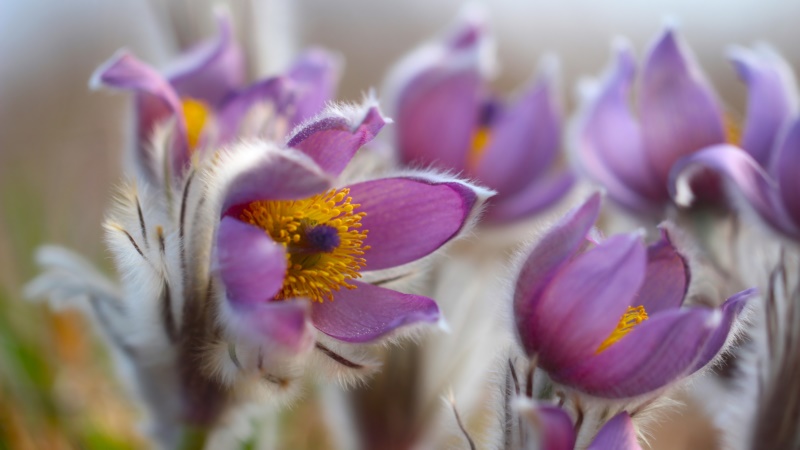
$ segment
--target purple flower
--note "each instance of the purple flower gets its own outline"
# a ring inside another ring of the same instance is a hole
[[[181,55],[162,74],[123,50],[117,53],[95,73],[91,84],[135,92],[136,123],[135,127],[134,162],[148,181],[156,181],[170,175],[179,177],[188,164],[193,153],[249,135],[280,139],[296,125],[320,112],[326,101],[332,96],[338,76],[338,65],[336,59],[321,50],[312,50],[301,56],[285,75],[265,79],[245,87],[245,65],[240,48],[234,40],[229,17],[220,14],[217,19],[220,31],[217,37],[200,44]],[[175,126],[171,141],[162,155],[153,150],[156,130],[168,124]],[[161,173],[168,164],[172,173]]]
[[[577,436],[575,426],[567,413],[561,408],[550,405],[537,405],[528,401],[522,404],[520,411],[527,424],[538,433],[538,446],[532,447],[548,450],[574,450]],[[623,411],[619,413],[603,425],[589,445],[586,450],[641,450],[641,446],[638,444],[636,430],[628,413]]]
[[[402,163],[412,166],[430,166],[463,174],[497,191],[498,195],[490,201],[485,220],[492,222],[505,222],[526,217],[544,209],[560,199],[571,187],[574,178],[569,172],[552,172],[560,147],[561,111],[555,98],[553,70],[548,70],[512,102],[506,104],[489,92],[485,72],[488,39],[484,23],[472,17],[441,40],[420,48],[401,61],[389,75],[387,84],[391,105],[390,112],[396,123],[396,144]]]
[[[691,183],[696,177],[698,170],[710,169],[727,177],[735,189],[771,227],[795,239],[800,239],[800,196],[800,182],[796,174],[800,166],[800,121],[795,116],[797,109],[797,91],[791,71],[785,61],[769,48],[761,47],[754,50],[736,48],[731,53],[732,60],[740,76],[747,84],[749,93],[746,124],[740,148],[730,145],[719,145],[711,147],[678,162],[671,173],[670,188],[678,203],[690,204],[694,195]]]
[[[690,51],[680,38],[673,27],[668,26],[648,51],[634,97],[635,109],[631,108],[630,96],[636,68],[632,52],[626,42],[616,46],[614,60],[602,81],[586,97],[578,122],[575,146],[578,162],[589,177],[605,187],[610,197],[623,206],[639,213],[656,213],[669,204],[668,178],[670,171],[677,160],[709,146],[726,142],[726,129],[723,114],[715,95]],[[718,184],[714,178],[697,179],[698,190],[705,198],[712,199],[717,195]]]
[[[305,320],[308,316],[315,327],[327,336],[346,343],[372,342],[408,325],[438,322],[440,313],[434,301],[426,297],[401,293],[362,281],[361,276],[411,263],[432,253],[459,234],[474,217],[483,200],[484,192],[453,178],[420,174],[371,180],[332,188],[331,175],[352,157],[351,142],[326,120],[310,122],[295,135],[337,157],[317,157],[320,167],[304,154],[291,150],[260,147],[241,150],[236,163],[227,164],[233,174],[224,185],[220,207],[221,217],[216,235],[213,268],[225,286],[228,322],[235,331],[277,343],[296,351],[304,349],[309,341]],[[310,313],[308,304],[296,299],[310,299]]]
[[[683,307],[690,278],[689,271],[684,259],[673,246],[666,231],[662,230],[660,240],[645,248],[636,234],[617,235],[594,245],[586,238],[599,213],[600,197],[596,193],[587,202],[564,217],[532,250],[525,260],[516,283],[513,306],[518,336],[525,351],[557,382],[596,396],[617,398],[637,396],[660,388],[703,367],[714,358],[726,341],[731,327],[753,290],[744,291],[728,299],[719,310],[701,307]]]

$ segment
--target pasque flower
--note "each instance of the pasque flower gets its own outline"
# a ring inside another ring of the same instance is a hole
[[[731,53],[731,57],[740,76],[748,85],[748,98],[747,115],[741,147],[730,145],[713,146],[679,161],[671,173],[670,188],[677,201],[682,204],[692,203],[694,195],[692,183],[698,171],[709,169],[726,176],[737,193],[746,200],[765,222],[776,230],[795,239],[800,238],[800,187],[797,172],[800,167],[800,121],[795,117],[797,109],[797,91],[790,68],[782,58],[769,48],[764,46],[751,50],[736,47]]]
[[[516,282],[513,305],[518,337],[525,351],[556,382],[599,397],[631,397],[654,391],[703,367],[714,358],[727,340],[731,328],[753,290],[743,291],[728,299],[719,310],[705,307],[683,307],[691,275],[683,256],[675,249],[666,230],[661,230],[661,239],[645,248],[638,234],[617,235],[597,243],[590,242],[587,236],[599,213],[600,196],[595,194],[580,207],[570,212],[542,238],[525,259]]]
[[[615,48],[612,63],[602,80],[593,88],[588,88],[576,123],[574,149],[578,163],[590,178],[603,185],[612,199],[627,208],[640,213],[656,213],[671,201],[668,189],[668,176],[675,162],[685,156],[735,137],[726,135],[726,122],[715,95],[690,51],[672,26],[667,26],[647,53],[634,97],[635,109],[631,108],[630,95],[631,87],[635,80],[636,65],[629,45],[621,40]],[[716,198],[718,185],[713,177],[697,180],[699,192],[710,200]]]
[[[162,74],[124,50],[117,53],[95,73],[91,84],[135,92],[135,137],[133,157],[137,169],[145,179],[155,184],[166,176],[180,178],[193,154],[209,151],[236,138],[261,137],[279,141],[297,125],[320,112],[333,93],[338,79],[338,60],[321,50],[311,50],[300,56],[285,74],[264,79],[245,87],[246,67],[241,51],[235,40],[228,15],[219,14],[217,18],[219,30],[217,37],[197,45],[172,62]],[[161,149],[157,142],[157,129],[173,125],[169,142]]]
[[[541,75],[512,102],[503,102],[488,90],[487,72],[491,63],[489,39],[484,22],[477,16],[466,19],[444,37],[419,48],[397,64],[388,75],[386,87],[390,114],[396,122],[395,143],[401,163],[411,166],[430,166],[459,173],[474,179],[499,192],[488,204],[485,221],[504,222],[529,216],[551,205],[562,197],[572,185],[573,179],[571,173],[555,171],[553,167],[560,147],[561,113],[556,97],[555,76],[551,61]]]

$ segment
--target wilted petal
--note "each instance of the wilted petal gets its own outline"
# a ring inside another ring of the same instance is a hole
[[[730,185],[738,192],[765,221],[779,230],[789,234],[796,234],[796,228],[786,214],[778,198],[778,189],[774,182],[768,175],[748,153],[731,145],[722,144],[710,147],[677,162],[670,176],[669,186],[673,197],[679,205],[688,205],[692,203],[693,195],[690,187],[690,183],[697,169],[710,169],[725,176],[731,181]]]
[[[369,181],[349,186],[353,204],[361,204],[358,210],[367,214],[361,221],[363,229],[368,231],[364,244],[372,247],[364,253],[367,263],[365,270],[379,270],[411,262],[428,255],[450,240],[461,230],[477,202],[477,194],[469,186],[455,182],[437,182],[420,178],[397,177]]]
[[[294,91],[285,78],[281,77],[273,77],[258,82],[229,96],[219,110],[217,114],[217,118],[220,128],[220,142],[229,142],[241,136],[241,130],[242,122],[252,108],[259,105],[269,105],[275,115],[285,113]]]
[[[710,145],[725,142],[725,135],[721,112],[712,90],[703,77],[701,70],[686,45],[680,41],[674,28],[667,28],[649,52],[642,74],[639,100],[644,148],[658,182],[662,184],[666,183],[673,164],[679,159]]]
[[[740,292],[729,298],[722,306],[722,319],[708,340],[701,354],[692,371],[698,370],[712,361],[723,347],[730,333],[732,327],[738,317],[743,310],[747,301],[757,294],[757,289],[753,288]]]
[[[590,250],[576,257],[552,278],[543,292],[532,323],[528,324],[537,336],[541,365],[546,370],[554,370],[571,365],[594,355],[597,349],[616,327],[620,319],[632,303],[644,280],[646,259],[645,250],[638,234],[613,236]]]
[[[426,297],[401,293],[369,284],[352,281],[356,288],[351,290],[345,289],[334,293],[334,300],[321,303],[315,302],[312,306],[312,316],[314,324],[320,331],[336,339],[353,343],[371,342],[384,336],[401,327],[421,323],[436,323],[439,319],[439,311],[435,302]]]
[[[642,450],[637,440],[637,434],[632,421],[628,413],[623,411],[610,420],[601,428],[596,436],[587,448],[587,450]]]
[[[720,315],[718,311],[707,308],[697,307],[663,312],[641,323],[627,335],[595,356],[559,373],[550,374],[556,381],[579,388],[584,392],[601,397],[619,398],[636,396],[656,390],[688,374],[704,348],[712,332],[719,324]]]
[[[583,166],[590,176],[607,188],[610,196],[616,201],[629,208],[636,210],[647,210],[653,202],[660,203],[667,199],[666,186],[655,177],[645,154],[640,127],[632,113],[629,104],[630,89],[635,71],[633,56],[629,47],[621,43],[615,50],[615,60],[605,77],[598,91],[585,107],[584,117],[579,133],[579,141],[577,147]]]
[[[516,322],[516,328],[523,346],[530,356],[539,348],[538,334],[534,324],[540,320],[538,307],[542,292],[560,268],[570,261],[585,242],[587,235],[597,219],[600,211],[600,194],[593,194],[583,205],[568,212],[535,246],[524,262],[517,280],[514,293],[514,315]]]
[[[306,51],[299,56],[288,72],[287,76],[298,84],[297,88],[298,94],[293,105],[295,109],[289,125],[291,128],[320,113],[323,109],[326,103],[332,100],[335,94],[341,70],[341,63],[336,56],[322,49],[315,48]]]
[[[220,13],[216,18],[219,30],[217,37],[198,44],[189,51],[181,55],[165,72],[170,82],[181,97],[189,97],[204,101],[213,107],[219,104],[228,93],[241,86],[245,79],[245,66],[242,52],[234,39],[232,27],[228,15]]]
[[[283,245],[277,243],[263,230],[230,217],[224,217],[221,221],[217,232],[216,251],[216,269],[223,281],[229,302],[235,307],[247,307],[270,300],[276,295],[283,285],[287,267],[286,252]]]
[[[553,205],[567,194],[574,184],[575,176],[571,171],[565,170],[544,177],[540,180],[536,180],[520,192],[510,195],[501,194],[491,199],[487,209],[486,214],[482,220],[486,222],[497,223],[507,223],[511,221],[528,217]]]
[[[770,167],[771,154],[777,136],[784,123],[794,113],[797,96],[790,69],[782,58],[769,49],[763,48],[754,51],[739,47],[732,49],[730,57],[741,79],[747,84],[748,90],[747,120],[741,145],[762,167]]]
[[[225,192],[221,209],[221,214],[228,214],[231,207],[242,205],[257,200],[281,200],[306,198],[323,192],[330,188],[331,180],[306,156],[302,153],[271,148],[265,146],[252,147],[249,158],[244,158],[238,163],[242,165],[225,188]]]
[[[798,176],[798,169],[800,169],[800,119],[793,122],[777,148],[775,172],[783,205],[793,221],[794,225],[800,225],[800,176]]]
[[[295,130],[287,142],[288,147],[295,148],[302,151],[311,157],[323,170],[332,175],[338,175],[342,172],[358,149],[373,139],[386,123],[376,105],[367,108],[365,113],[361,110],[344,115],[336,108],[332,108]]]
[[[673,245],[666,230],[661,228],[661,238],[647,248],[647,270],[644,283],[634,304],[643,306],[649,315],[653,315],[658,312],[680,307],[686,295],[690,280],[689,268],[684,258]]]
[[[520,414],[528,423],[531,428],[535,431],[539,438],[538,446],[533,447],[543,450],[573,450],[575,443],[575,435],[574,426],[571,419],[565,411],[558,407],[549,405],[537,405],[530,402],[525,402],[528,403],[520,407]]]
[[[561,112],[556,100],[552,85],[554,81],[545,77],[541,79],[511,107],[504,109],[490,126],[490,141],[473,172],[481,182],[503,194],[513,194],[523,189],[540,176],[550,167],[554,160],[560,144],[561,126]]]

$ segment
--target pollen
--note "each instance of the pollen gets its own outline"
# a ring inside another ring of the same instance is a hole
[[[367,265],[363,255],[370,247],[363,244],[368,232],[362,229],[361,219],[366,216],[366,212],[355,212],[361,205],[353,204],[348,188],[338,190],[333,189],[323,194],[300,200],[258,201],[248,204],[240,214],[240,220],[262,228],[271,238],[285,247],[287,256],[287,271],[282,288],[275,298],[282,299],[305,297],[317,302],[333,299],[333,292],[342,288],[356,289],[349,281],[361,277],[360,271]]]
[[[183,115],[186,123],[187,131],[187,139],[190,150],[194,150],[198,144],[205,126],[211,113],[208,105],[201,101],[187,97],[182,99],[182,103]]]
[[[491,140],[491,134],[489,126],[481,126],[473,132],[470,149],[467,155],[467,167],[474,168],[479,164]]]
[[[733,145],[739,145],[741,141],[742,135],[742,130],[741,123],[730,116],[730,115],[726,114],[723,117],[723,123],[725,138],[727,142]]]
[[[598,354],[617,342],[625,336],[639,324],[648,319],[647,313],[644,307],[640,305],[636,307],[628,307],[627,311],[622,316],[615,330],[614,329],[607,339],[602,342],[596,352]]]

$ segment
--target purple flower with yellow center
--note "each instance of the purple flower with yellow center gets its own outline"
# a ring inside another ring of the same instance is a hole
[[[745,199],[764,221],[774,229],[794,239],[800,239],[800,198],[796,195],[800,190],[800,181],[796,175],[800,165],[800,122],[796,117],[798,94],[793,75],[788,65],[778,54],[768,47],[761,46],[754,49],[735,48],[730,54],[739,75],[748,86],[748,101],[746,122],[740,148],[732,145],[721,145],[713,146],[679,161],[671,173],[670,187],[677,202],[686,205],[691,203],[695,194],[692,183],[698,173],[710,169],[727,177],[738,196]]]
[[[716,356],[727,340],[731,328],[753,290],[743,291],[729,298],[720,309],[701,307],[684,307],[690,275],[685,259],[673,246],[667,231],[661,230],[661,239],[645,248],[638,234],[618,235],[598,243],[590,242],[587,237],[599,214],[600,198],[596,193],[584,204],[568,214],[544,236],[525,259],[516,283],[513,303],[517,334],[524,350],[556,382],[599,397],[617,398],[638,396],[661,388],[702,368]]]
[[[401,61],[388,76],[386,89],[391,105],[389,109],[396,124],[395,143],[402,163],[409,166],[428,166],[463,174],[499,192],[488,204],[485,221],[502,223],[530,216],[552,205],[568,191],[574,181],[571,173],[552,171],[558,155],[561,130],[561,112],[555,97],[554,76],[551,66],[513,102],[506,104],[488,91],[487,80],[489,41],[483,21],[472,17],[442,39],[421,47]]]
[[[180,177],[195,152],[210,149],[242,137],[258,137],[281,140],[292,128],[319,113],[333,94],[338,77],[338,61],[321,50],[312,50],[302,55],[284,75],[267,78],[245,87],[246,66],[240,48],[234,40],[230,22],[226,14],[217,17],[220,32],[217,37],[199,44],[182,55],[161,73],[122,50],[98,69],[93,78],[92,85],[131,91],[135,93],[135,138],[133,159],[137,168],[147,180],[153,182],[168,176]],[[168,125],[173,127],[167,149],[155,149],[158,129]]]
[[[611,198],[626,208],[641,213],[657,213],[671,203],[668,182],[670,170],[679,159],[713,145],[737,139],[736,127],[726,121],[715,95],[688,47],[679,37],[675,29],[669,25],[648,51],[634,96],[636,109],[631,108],[630,93],[635,76],[636,64],[629,45],[621,41],[615,48],[614,60],[604,77],[594,89],[587,88],[576,129],[574,148],[579,164],[589,177],[604,186]],[[706,176],[696,180],[698,192],[707,200],[715,200],[719,193],[717,179]]]
[[[309,317],[314,326],[325,335],[345,343],[373,342],[407,325],[438,322],[439,312],[436,303],[427,297],[401,293],[359,280],[364,276],[411,263],[430,254],[461,233],[472,220],[485,199],[486,192],[453,178],[419,174],[370,180],[341,187],[332,187],[330,173],[338,170],[339,160],[319,158],[321,167],[299,151],[260,148],[242,153],[224,192],[220,208],[221,218],[216,235],[214,269],[225,286],[228,322],[236,332],[265,337],[297,351],[302,350],[309,342],[304,318]],[[347,153],[339,139],[326,140],[326,147],[334,154]],[[296,299],[311,299],[310,314],[307,304]],[[290,310],[293,320],[283,320]]]

